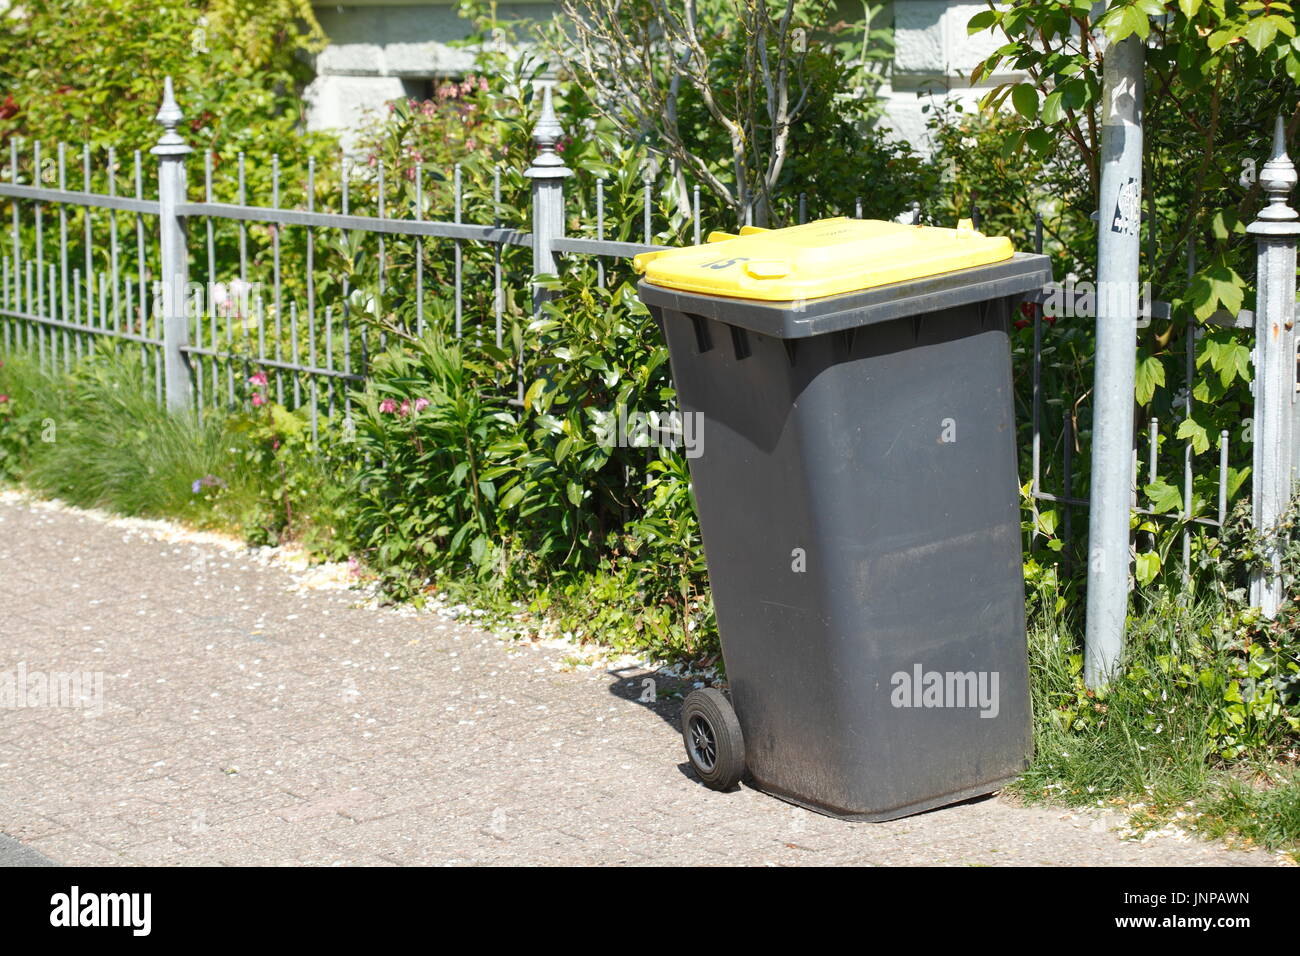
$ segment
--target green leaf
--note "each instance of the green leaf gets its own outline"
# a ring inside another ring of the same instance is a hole
[[[519,484],[509,490],[500,500],[499,507],[504,510],[509,510],[514,508],[523,498],[526,492],[526,488],[523,484]]]
[[[1029,83],[1019,83],[1011,90],[1011,97],[1014,108],[1023,117],[1030,120],[1037,118],[1039,110],[1039,98],[1037,89]]]
[[[1191,441],[1194,454],[1199,454],[1207,450],[1210,446],[1206,428],[1190,418],[1183,421],[1177,430],[1175,437],[1179,439]]]
[[[1025,142],[1038,156],[1047,156],[1051,151],[1054,144],[1054,139],[1049,131],[1040,128],[1027,131],[1025,135]]]
[[[1184,16],[1189,20],[1193,19],[1196,15],[1200,8],[1202,0],[1178,0],[1179,7]]]
[[[1179,489],[1160,478],[1143,488],[1150,502],[1149,508],[1157,514],[1182,512],[1182,495]]]
[[[1000,12],[992,10],[984,10],[974,15],[967,24],[968,35],[972,35],[986,30],[998,22],[1000,18]]]
[[[1135,563],[1135,577],[1139,585],[1145,586],[1151,583],[1159,573],[1161,565],[1159,554],[1155,550],[1136,554]]]
[[[1138,403],[1142,405],[1148,404],[1152,400],[1156,387],[1163,387],[1166,383],[1164,366],[1158,356],[1148,356],[1140,357],[1137,363],[1135,381],[1135,396]]]
[[[1244,37],[1251,47],[1258,52],[1271,45],[1278,32],[1278,28],[1272,17],[1256,17],[1251,20],[1244,31]]]
[[[1051,125],[1059,122],[1064,118],[1065,114],[1062,100],[1064,95],[1058,90],[1049,94],[1045,99],[1042,106],[1040,117],[1041,122],[1046,125]]]

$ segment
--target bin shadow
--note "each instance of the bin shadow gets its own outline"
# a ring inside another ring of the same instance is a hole
[[[667,724],[675,734],[680,735],[680,717],[684,699],[694,687],[696,681],[665,673],[661,670],[634,666],[623,668],[610,668],[606,673],[614,679],[608,689],[611,694],[622,701],[647,708]],[[683,757],[677,764],[678,771],[693,783],[703,786],[688,760]],[[746,773],[745,785],[750,784]]]
[[[685,697],[693,689],[695,681],[665,673],[663,669],[653,669],[637,666],[610,668],[606,673],[613,679],[608,688],[610,694],[622,701],[640,706],[648,709],[676,731],[680,729],[679,724],[682,705]]]

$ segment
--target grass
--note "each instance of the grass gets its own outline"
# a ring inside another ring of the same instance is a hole
[[[1239,655],[1216,638],[1218,625],[1232,612],[1214,600],[1184,605],[1171,597],[1161,599],[1130,619],[1123,673],[1101,694],[1091,694],[1083,685],[1080,629],[1070,617],[1038,619],[1029,633],[1031,684],[1035,717],[1035,755],[1028,770],[1012,789],[1027,800],[1130,810],[1132,827],[1141,833],[1171,823],[1215,837],[1234,836],[1245,843],[1296,853],[1300,850],[1300,776],[1295,767],[1295,738],[1281,721],[1250,721],[1224,731],[1225,714],[1231,706],[1224,692],[1242,667]],[[1254,734],[1245,753],[1230,760],[1223,757],[1225,733]]]
[[[229,493],[225,510],[253,503],[257,491],[240,481],[232,464],[241,449],[213,416],[201,424],[195,416],[169,415],[126,374],[118,361],[94,367],[67,384],[59,397],[61,408],[49,410],[58,427],[52,441],[37,442],[23,480],[31,487],[80,506],[95,506],[130,515],[175,517],[192,522],[211,522],[214,517],[202,496],[193,491],[193,482],[210,475],[226,482]]]
[[[0,393],[7,396],[5,417],[0,420],[0,476],[78,506],[100,508],[124,515],[175,519],[197,527],[229,531],[256,543],[277,543],[288,538],[306,539],[328,554],[334,513],[342,491],[321,489],[330,480],[329,468],[308,451],[275,457],[271,444],[275,437],[252,427],[248,415],[207,414],[201,422],[195,414],[172,414],[156,403],[150,378],[142,382],[138,357],[125,350],[84,361],[71,376],[50,376],[29,355],[9,355],[0,369]]]
[[[1070,615],[1034,613],[1028,639],[1037,748],[1031,766],[1012,789],[1025,800],[1128,809],[1133,829],[1144,832],[1171,822],[1219,838],[1300,854],[1300,775],[1295,752],[1300,741],[1281,721],[1246,716],[1232,731],[1248,744],[1241,753],[1224,754],[1224,720],[1234,709],[1224,690],[1242,671],[1241,649],[1223,641],[1223,621],[1233,619],[1233,609],[1216,600],[1190,604],[1158,595],[1131,617],[1124,672],[1103,695],[1093,695],[1083,686],[1080,623]],[[232,531],[257,544],[295,538],[332,558],[347,554],[349,512],[346,447],[325,445],[319,453],[266,432],[267,416],[247,410],[204,419],[162,411],[141,381],[137,356],[127,353],[85,361],[72,376],[46,376],[28,356],[6,356],[0,375],[0,477],[78,505]],[[701,646],[683,647],[671,639],[672,611],[641,598],[637,581],[600,573],[558,585],[538,583],[529,603],[527,624],[630,650],[698,657],[712,630],[705,626]],[[494,619],[510,619],[519,610],[492,581],[440,578],[434,585],[447,596],[487,609]],[[217,480],[195,492],[194,482],[208,475]],[[1051,594],[1034,607],[1055,607]]]

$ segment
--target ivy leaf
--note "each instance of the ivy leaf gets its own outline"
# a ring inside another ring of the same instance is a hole
[[[1229,474],[1227,483],[1228,499],[1234,498],[1243,484],[1250,476],[1252,470],[1252,466],[1244,466],[1241,470],[1229,467]]]
[[[1187,418],[1180,424],[1175,436],[1176,438],[1191,441],[1194,454],[1199,454],[1209,449],[1209,441],[1206,429],[1192,418]]]
[[[1166,482],[1162,478],[1156,481],[1147,485],[1144,490],[1150,501],[1150,509],[1158,514],[1173,512],[1182,512],[1182,497],[1180,489]]]
[[[1109,12],[1105,27],[1106,32],[1112,42],[1117,42],[1135,34],[1142,39],[1146,39],[1150,32],[1150,22],[1147,14],[1137,6],[1129,6],[1124,8],[1112,7]]]
[[[1219,256],[1211,266],[1194,278],[1189,286],[1189,295],[1197,318],[1203,320],[1213,314],[1220,304],[1234,316],[1240,311],[1244,298],[1244,279]]]
[[[1135,385],[1135,395],[1137,402],[1141,405],[1147,405],[1151,400],[1157,387],[1162,387],[1166,384],[1165,371],[1163,364],[1157,356],[1148,355],[1139,358],[1136,368]]]

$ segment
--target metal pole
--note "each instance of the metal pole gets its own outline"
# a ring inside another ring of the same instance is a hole
[[[1128,598],[1130,501],[1133,470],[1135,359],[1140,231],[1144,46],[1140,38],[1131,36],[1110,47],[1104,56],[1102,162],[1098,224],[1097,320],[1089,526],[1089,553],[1085,650],[1085,680],[1089,687],[1103,686],[1114,673],[1122,651]]]
[[[1292,430],[1295,411],[1297,364],[1295,328],[1297,245],[1300,221],[1286,200],[1297,181],[1296,169],[1286,152],[1284,125],[1280,115],[1276,120],[1272,154],[1258,177],[1269,203],[1246,230],[1257,238],[1257,306],[1255,319],[1253,464],[1252,477],[1252,517],[1254,530],[1265,537],[1261,556],[1269,567],[1253,572],[1251,582],[1251,603],[1273,619],[1284,596],[1277,523],[1288,507],[1292,489]]]
[[[187,355],[182,350],[188,343],[187,295],[188,265],[185,218],[176,212],[177,207],[186,201],[186,181],[185,156],[192,151],[175,129],[184,116],[174,97],[172,78],[165,78],[163,102],[155,119],[165,130],[151,151],[158,159],[159,221],[165,394],[167,407],[174,411],[189,407],[192,391],[192,374]]]
[[[564,131],[554,111],[552,85],[544,86],[542,111],[531,135],[539,150],[524,175],[532,180],[533,218],[532,227],[534,276],[556,273],[556,262],[551,242],[564,236],[564,203],[563,180],[573,174],[556,151],[555,147]],[[548,297],[547,291],[534,284],[533,306],[536,315]]]

